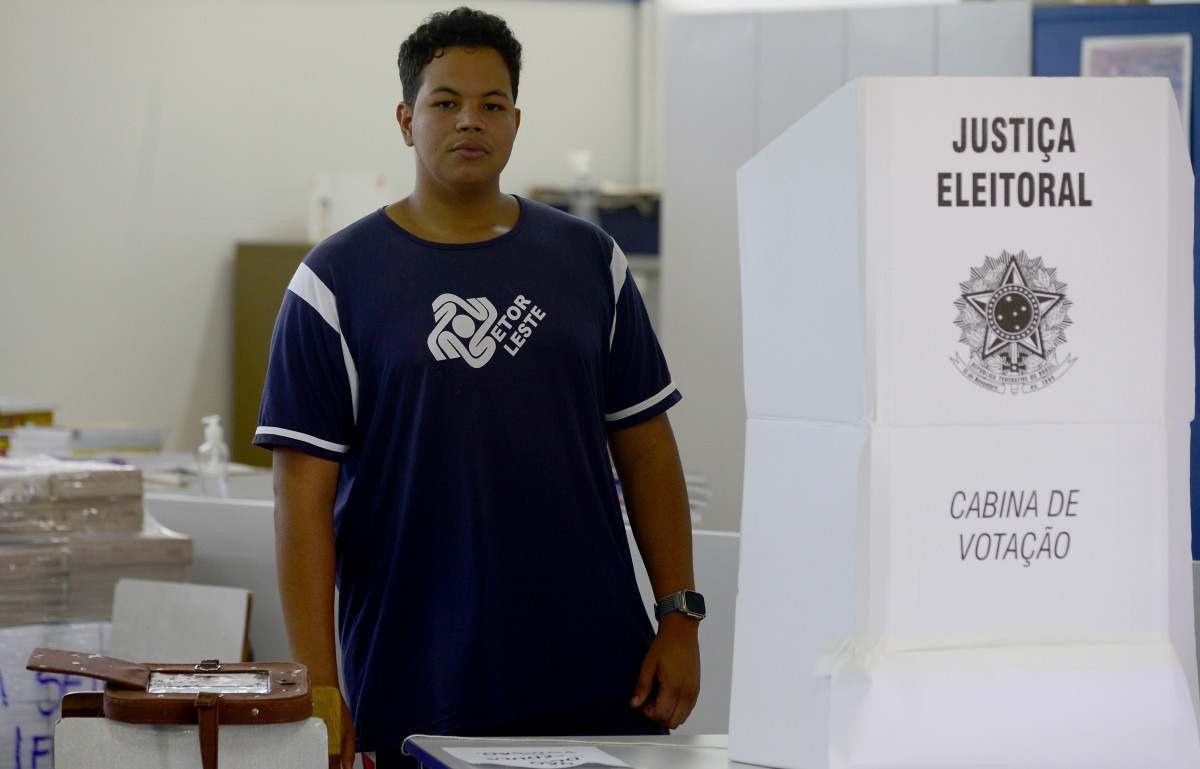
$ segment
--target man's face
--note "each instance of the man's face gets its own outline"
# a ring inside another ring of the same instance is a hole
[[[413,104],[401,103],[396,113],[407,145],[415,147],[421,177],[452,190],[498,185],[499,176],[508,161],[520,121],[520,112],[514,105],[509,74],[501,55],[491,47],[470,48],[450,47],[425,67],[421,86]]]

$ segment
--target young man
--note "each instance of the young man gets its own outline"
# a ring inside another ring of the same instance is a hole
[[[492,734],[639,734],[677,727],[689,716],[699,691],[698,621],[704,609],[694,590],[688,508],[677,450],[665,411],[679,399],[620,248],[600,229],[537,203],[500,193],[499,180],[517,133],[520,47],[501,18],[463,8],[432,17],[401,46],[399,64],[405,97],[396,112],[405,143],[415,149],[417,178],[412,194],[335,234],[312,251],[289,285],[275,330],[256,444],[274,449],[277,548],[282,602],[293,654],[309,667],[313,685],[337,687],[332,600],[336,573],[348,723],[341,761],[348,766],[355,750],[376,752],[380,767],[405,765],[398,749],[409,733]],[[609,465],[609,450],[624,484],[630,519],[656,595],[665,600],[657,634],[650,627],[638,593]]]

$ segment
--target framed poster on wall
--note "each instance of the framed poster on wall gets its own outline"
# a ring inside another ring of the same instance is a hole
[[[1084,76],[1113,77],[1134,77],[1161,76],[1169,78],[1180,111],[1185,132],[1190,126],[1190,111],[1192,40],[1191,34],[1163,34],[1159,35],[1112,35],[1083,37],[1081,47],[1080,74]]]

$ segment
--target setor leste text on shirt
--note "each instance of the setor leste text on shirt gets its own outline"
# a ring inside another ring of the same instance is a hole
[[[517,295],[512,303],[498,319],[488,333],[498,342],[502,344],[506,352],[514,357],[546,316],[546,312],[522,295]]]

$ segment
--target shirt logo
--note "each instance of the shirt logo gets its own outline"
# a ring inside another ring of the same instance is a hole
[[[474,298],[465,300],[453,294],[444,293],[432,303],[435,325],[427,340],[428,347],[436,361],[460,358],[476,369],[481,368],[491,360],[500,344],[511,357],[516,357],[548,314],[523,295],[517,295],[501,316],[488,298]]]
[[[488,363],[496,351],[497,343],[488,333],[496,322],[499,313],[487,298],[474,298],[465,300],[453,294],[447,293],[439,296],[432,305],[436,325],[427,340],[427,345],[436,361],[461,358],[473,368],[478,369]]]

